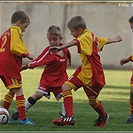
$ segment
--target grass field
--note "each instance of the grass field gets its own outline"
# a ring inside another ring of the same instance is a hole
[[[45,98],[45,97],[38,101],[27,113],[27,117],[36,122],[36,126],[30,125],[23,125],[18,125],[16,120],[13,124],[0,125],[0,131],[132,131],[133,129],[133,125],[131,124],[125,124],[125,120],[126,120],[130,113],[129,108],[129,82],[131,74],[131,71],[123,70],[105,70],[106,84],[106,85],[99,96],[98,99],[102,101],[103,105],[108,113],[110,117],[110,118],[105,127],[103,128],[99,128],[93,127],[93,121],[97,119],[99,117],[98,116],[94,110],[89,106],[87,98],[81,87],[76,93],[72,91],[74,98],[74,108],[76,120],[77,122],[75,126],[63,126],[59,127],[52,124],[52,120],[59,117],[59,111],[61,111],[61,105],[62,99],[60,102],[56,102],[55,98],[54,97],[52,93],[51,95],[51,99],[49,100]],[[23,82],[23,88],[25,96],[26,99],[34,93],[38,85],[40,77],[41,74],[43,69],[36,69],[32,70],[27,70],[22,72]],[[2,105],[2,101],[4,96],[7,91],[3,85],[3,84],[0,80],[0,105]],[[10,112],[11,115],[13,111],[15,111],[16,106],[15,101],[15,97],[14,100],[11,105]],[[70,75],[72,74],[74,70],[69,68],[68,73]]]

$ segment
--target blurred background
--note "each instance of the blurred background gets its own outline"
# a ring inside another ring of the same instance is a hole
[[[123,57],[127,57],[131,55],[133,50],[133,36],[128,20],[133,14],[133,4],[130,2],[81,2],[74,2],[70,1],[58,2],[50,1],[52,2],[32,2],[1,2],[0,5],[0,34],[1,34],[10,27],[11,16],[14,12],[18,10],[22,10],[26,12],[30,18],[31,23],[24,34],[23,38],[26,45],[30,53],[31,53],[36,57],[41,53],[43,49],[49,45],[46,34],[47,34],[47,30],[50,25],[56,25],[60,27],[62,31],[63,38],[62,42],[65,43],[72,40],[73,38],[70,33],[67,27],[67,23],[73,16],[77,15],[81,15],[85,20],[87,24],[88,29],[93,32],[97,36],[102,37],[113,38],[118,35],[122,35],[123,41],[118,43],[110,44],[104,47],[103,51],[99,53],[101,55],[101,59],[104,69],[131,69],[133,63],[129,63],[121,67],[119,62]],[[72,56],[72,67],[76,67],[80,65],[80,60],[79,55],[77,52],[77,47],[69,48]],[[24,63],[28,62],[28,60],[24,59]]]

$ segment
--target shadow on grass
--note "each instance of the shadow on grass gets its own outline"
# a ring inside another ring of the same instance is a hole
[[[104,89],[105,88],[112,88],[116,89],[114,88],[119,89],[129,89],[131,87],[129,86],[117,86],[109,85],[105,85]]]
[[[103,128],[99,128],[93,127],[94,122],[98,117],[97,113],[92,109],[86,101],[87,100],[83,100],[82,103],[80,103],[74,102],[74,109],[76,121],[77,121],[75,126],[61,126],[59,127],[52,124],[52,120],[56,118],[60,118],[59,111],[61,111],[61,102],[53,102],[49,101],[49,102],[42,101],[38,101],[27,113],[27,118],[28,116],[31,120],[35,121],[36,125],[18,125],[17,121],[16,121],[13,123],[12,124],[0,125],[0,131],[132,131],[132,125],[130,124],[125,124],[125,121],[129,114],[129,106],[128,102],[110,101],[104,101],[102,102],[105,109],[108,113],[110,117],[105,127]],[[10,109],[10,114],[11,114],[15,111],[16,107],[15,102],[13,102]]]

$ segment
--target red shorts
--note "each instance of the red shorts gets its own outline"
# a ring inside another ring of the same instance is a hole
[[[83,87],[84,90],[88,98],[98,98],[96,97],[100,94],[99,93],[103,87],[104,86],[99,85],[96,81],[95,84],[91,87],[84,85],[82,81],[78,78],[77,77],[75,74],[73,75],[68,79],[69,80],[64,83],[68,85],[69,85],[72,89],[76,91],[77,90],[81,87]]]
[[[61,86],[57,87],[52,87],[45,85],[39,85],[37,90],[36,91],[36,92],[40,92],[44,94],[44,96],[48,98],[49,100],[50,98],[50,93],[51,91],[54,95],[57,101],[61,99],[62,97],[62,91]]]
[[[8,77],[0,76],[0,77],[4,84],[7,89],[21,88],[22,86],[22,81],[21,80]]]

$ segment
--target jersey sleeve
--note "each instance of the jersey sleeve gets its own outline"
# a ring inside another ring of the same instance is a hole
[[[130,58],[131,61],[133,61],[133,55],[131,55]]]
[[[45,49],[37,58],[33,60],[29,63],[30,67],[30,69],[32,69],[36,67],[46,65],[53,61],[54,59],[52,55],[53,54],[49,52],[51,51]]]
[[[19,32],[17,31],[19,30],[15,30],[11,29],[11,40],[10,45],[11,43],[10,48],[10,49],[12,53],[21,57],[24,57],[29,54],[29,53],[23,41]]]
[[[108,41],[108,39],[107,38],[103,38],[97,37],[98,41],[98,50],[99,52],[102,51],[103,48]]]

